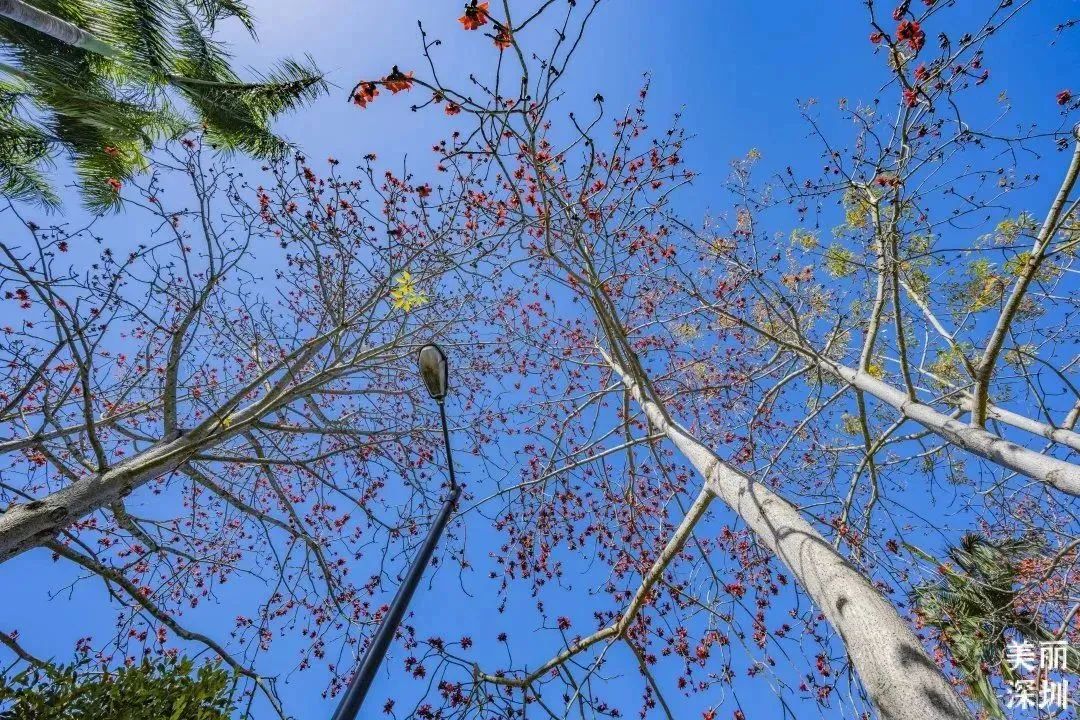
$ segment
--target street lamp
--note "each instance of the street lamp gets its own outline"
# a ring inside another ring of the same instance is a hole
[[[333,720],[355,720],[415,590],[432,556],[461,492],[455,478],[444,400],[448,392],[448,365],[444,351],[434,343],[421,347],[418,357],[420,373],[429,394],[438,403],[450,482],[450,492],[417,557],[411,566],[371,644],[333,716]]]

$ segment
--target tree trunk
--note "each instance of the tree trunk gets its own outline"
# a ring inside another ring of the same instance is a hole
[[[905,416],[939,435],[954,445],[986,459],[1000,466],[1048,484],[1069,495],[1080,496],[1080,466],[1035,451],[1004,439],[981,428],[955,420],[927,405],[911,399],[904,393],[868,374],[832,361],[819,355],[811,359],[822,369],[895,408]],[[1048,438],[1055,439],[1051,433]]]
[[[972,720],[973,716],[938,667],[933,663],[906,622],[859,571],[849,564],[802,516],[794,506],[759,483],[725,463],[677,424],[668,420],[660,406],[643,395],[640,385],[613,362],[612,365],[656,430],[664,433],[705,479],[707,488],[734,510],[757,536],[788,568],[844,642],[858,676],[882,720]]]
[[[13,506],[0,513],[0,563],[47,541],[73,522],[123,497],[139,486],[178,468],[197,447],[186,438],[182,437],[170,442],[159,443],[98,475],[71,483],[41,499]]]
[[[121,55],[117,49],[71,23],[18,0],[0,0],[0,17],[4,17],[49,36],[65,44],[76,47],[107,57],[117,57]]]

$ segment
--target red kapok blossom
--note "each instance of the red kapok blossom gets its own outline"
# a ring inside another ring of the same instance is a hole
[[[461,111],[461,107],[453,102],[448,102],[444,109],[445,114],[449,116],[453,116],[459,114]]]
[[[916,90],[912,89],[904,89],[903,94],[903,101],[907,107],[915,107],[918,103],[918,95]]]
[[[488,2],[478,3],[474,0],[465,7],[464,15],[459,20],[465,30],[476,30],[487,23],[487,16]]]
[[[1066,89],[1067,90],[1063,90],[1057,94],[1056,99],[1058,104],[1063,106],[1069,103],[1072,99],[1072,94],[1070,90]]]
[[[411,89],[413,82],[413,74],[411,71],[407,74],[401,72],[396,64],[392,69],[392,72],[387,76],[382,81],[386,88],[395,94],[401,91],[407,91]]]
[[[501,50],[504,50],[510,47],[512,43],[512,37],[508,28],[499,24],[497,27],[497,32],[493,39],[496,47]]]
[[[929,72],[924,64],[920,64],[914,71],[914,76],[916,80],[921,82],[927,78],[929,74]]]
[[[897,39],[901,41],[906,41],[912,49],[917,52],[921,50],[925,42],[925,33],[921,28],[917,21],[909,20],[905,20],[900,23],[897,28]]]
[[[420,198],[425,198],[429,197],[432,191],[429,185],[425,184],[417,188],[416,191]]]
[[[368,81],[360,83],[357,87],[352,99],[355,104],[362,108],[366,107],[368,103],[376,97],[379,93],[377,83]]]
[[[115,157],[119,155],[119,151],[116,147],[112,146],[104,146],[104,153],[112,157]]]
[[[876,31],[871,34],[869,38],[872,43],[876,45],[876,44],[880,44],[884,37],[881,32]]]
[[[114,178],[106,178],[106,184],[115,192],[119,192],[122,187],[122,182]]]

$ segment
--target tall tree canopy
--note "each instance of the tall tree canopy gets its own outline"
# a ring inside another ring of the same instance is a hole
[[[213,144],[263,157],[282,155],[286,144],[270,129],[272,119],[311,100],[325,89],[323,78],[312,62],[281,61],[278,66],[244,81],[231,66],[227,50],[213,38],[217,24],[234,17],[254,36],[254,21],[245,3],[233,0],[4,0],[0,5],[0,187],[6,196],[56,206],[58,198],[47,170],[60,154],[73,158],[84,200],[93,208],[115,207],[122,183],[147,167],[146,153],[156,141],[173,138],[194,127],[202,126]]]
[[[164,718],[179,720],[227,720],[234,708],[230,698],[231,680],[229,673],[216,665],[205,664],[197,669],[189,659],[167,659],[154,663],[147,661],[111,672],[93,668],[93,664],[84,658],[81,662],[64,666],[45,664],[29,667],[10,678],[0,678],[0,718],[7,720],[88,720],[96,718],[115,720],[160,720]]]
[[[702,220],[678,211],[678,196],[700,177],[686,164],[692,140],[680,117],[652,126],[648,81],[634,102],[615,110],[604,92],[572,98],[564,83],[605,2],[471,2],[444,24],[483,51],[461,79],[441,70],[443,43],[422,26],[423,59],[359,78],[349,97],[361,111],[378,102],[452,118],[456,129],[432,146],[432,169],[377,172],[375,156],[351,172],[293,153],[247,178],[213,155],[208,134],[163,148],[152,173],[122,189],[126,207],[152,229],[130,243],[98,236],[98,226],[41,228],[21,214],[22,240],[0,242],[5,300],[17,315],[0,339],[2,390],[0,561],[51,558],[86,583],[105,588],[117,614],[116,633],[86,642],[105,666],[194,646],[223,660],[247,695],[241,713],[289,716],[280,682],[315,670],[328,698],[343,688],[446,490],[434,416],[414,370],[415,349],[435,338],[451,356],[453,436],[465,492],[430,573],[477,608],[467,629],[451,614],[409,617],[388,660],[391,690],[364,710],[400,719],[679,717],[688,706],[707,720],[749,717],[749,687],[776,700],[773,716],[964,720],[1013,711],[1003,699],[1022,674],[999,660],[1008,641],[1080,642],[1077,303],[1080,149],[1071,94],[1047,98],[1057,116],[1044,128],[1004,101],[985,69],[1031,2],[990,2],[962,12],[951,2],[864,3],[866,56],[875,60],[877,95],[862,102],[800,105],[821,158],[802,168],[754,148],[732,161],[727,183],[711,188],[719,211]],[[89,269],[64,260],[74,244],[98,248]],[[4,643],[33,665],[32,632]],[[206,621],[216,602],[229,607],[225,624]],[[1002,112],[1021,115],[1005,133]]]

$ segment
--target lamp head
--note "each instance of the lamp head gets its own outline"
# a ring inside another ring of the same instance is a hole
[[[448,393],[448,365],[445,354],[437,344],[427,344],[421,348],[418,354],[418,361],[420,373],[430,396],[441,403]]]

